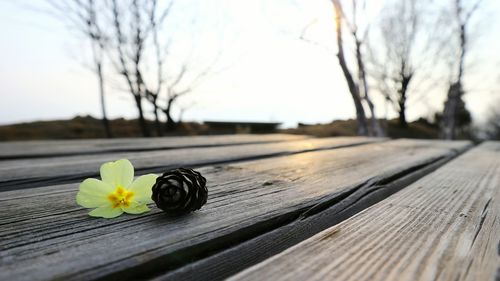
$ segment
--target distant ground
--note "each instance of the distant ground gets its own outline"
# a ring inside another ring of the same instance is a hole
[[[299,124],[297,128],[282,130],[283,133],[302,134],[311,135],[319,137],[342,136],[356,136],[356,121],[351,119],[352,120],[337,120],[327,124],[303,125]],[[414,122],[409,123],[407,128],[401,128],[397,120],[381,120],[382,123],[387,132],[388,136],[392,138],[411,138],[434,139],[438,138],[438,127],[423,119],[420,119]]]
[[[68,139],[101,138],[106,137],[102,128],[101,121],[90,116],[79,117],[67,120],[41,121],[0,126],[0,141],[25,140],[52,139]],[[355,120],[338,120],[328,124],[300,125],[296,128],[279,130],[280,133],[304,134],[321,137],[338,136],[356,136],[356,124]],[[438,138],[437,127],[424,120],[420,120],[409,124],[408,128],[400,128],[396,120],[384,121],[384,126],[386,127],[389,137],[398,138],[404,137],[409,138],[427,138],[427,139]],[[110,121],[113,134],[114,137],[141,137],[136,120],[116,119]],[[184,123],[174,132],[172,132],[168,135],[202,135],[213,134],[208,126],[198,123],[190,122]],[[152,130],[154,126],[153,122],[148,123]]]
[[[78,116],[72,119],[66,120],[40,121],[0,126],[0,141],[23,140],[54,139],[74,139],[97,138],[104,138],[105,134],[101,120],[88,116]],[[112,131],[113,137],[119,137],[123,138],[132,137],[140,137],[141,133],[137,124],[137,120],[129,120],[121,118],[119,119],[110,120],[110,126]],[[173,135],[192,135],[207,134],[207,127],[198,123],[183,123],[176,132],[170,133]],[[153,132],[154,122],[148,120],[148,124]]]

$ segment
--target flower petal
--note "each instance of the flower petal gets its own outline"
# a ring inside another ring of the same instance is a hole
[[[151,199],[152,193],[152,187],[154,184],[158,176],[154,174],[148,174],[139,177],[129,186],[128,190],[134,192],[134,195],[133,200],[140,203],[151,203],[154,201]]]
[[[100,169],[100,174],[103,181],[110,184],[114,187],[120,186],[126,188],[132,183],[134,174],[134,168],[128,159],[121,159],[114,162],[108,162],[102,165]]]
[[[134,202],[128,207],[122,207],[122,210],[127,213],[132,214],[139,214],[150,211],[150,210],[146,204],[142,204],[135,202]]]
[[[107,197],[113,190],[112,186],[106,183],[96,179],[89,178],[85,180],[80,184],[79,191],[76,197],[77,203],[83,207],[87,208],[91,208],[100,207],[110,203]]]
[[[112,208],[112,206],[106,206],[102,207],[99,207],[90,212],[89,213],[90,216],[97,217],[110,218],[114,218],[122,214],[123,212],[124,211],[120,208]]]

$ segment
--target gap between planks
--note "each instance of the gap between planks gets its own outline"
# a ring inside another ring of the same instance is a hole
[[[370,180],[344,192],[324,199],[315,205],[295,215],[281,225],[245,241],[241,241],[224,250],[206,258],[187,265],[179,269],[163,273],[156,276],[154,280],[197,280],[200,275],[206,280],[222,280],[263,260],[277,254],[325,229],[341,222],[376,203],[381,201],[434,171],[469,149],[472,146],[467,146],[460,149],[456,149],[454,154],[436,158],[412,167],[386,178],[377,180]]]
[[[177,149],[196,148],[202,148],[222,146],[240,145],[281,142],[312,138],[311,136],[280,134],[270,134],[266,135],[239,135],[205,136],[169,137],[152,138],[106,139],[72,140],[64,141],[57,140],[47,141],[26,141],[6,142],[0,143],[0,161],[5,160],[27,159],[61,157],[107,153],[154,151]]]
[[[376,189],[384,190],[377,183],[389,184],[388,179],[394,182],[405,179],[404,173],[428,167],[468,147],[468,142],[447,143],[436,141],[417,141],[401,140],[337,150],[330,150],[237,164],[221,168],[204,168],[203,171],[216,186],[212,186],[209,201],[203,209],[192,216],[168,220],[157,210],[143,216],[124,216],[112,221],[89,219],[83,210],[74,206],[74,192],[55,194],[48,203],[42,195],[47,188],[30,189],[34,196],[3,201],[0,214],[5,219],[17,214],[30,219],[15,221],[2,230],[0,242],[0,257],[5,267],[0,272],[0,277],[13,278],[24,276],[35,279],[58,278],[83,280],[88,279],[115,277],[131,279],[149,274],[190,264],[196,260],[226,249],[231,242],[239,243],[267,232],[304,212],[319,203],[341,197],[357,186],[357,191],[349,195],[351,199],[357,201]],[[22,208],[21,204],[29,204],[35,208]],[[322,211],[309,217],[313,218],[326,212]],[[369,182],[371,188],[359,188]],[[45,215],[42,210],[50,210]],[[76,187],[68,185],[68,189]],[[342,201],[337,206],[342,207]]]
[[[446,280],[455,281],[472,280],[500,280],[500,142],[488,142],[474,148],[430,175],[426,176],[395,195],[365,210],[354,217],[334,226],[271,258],[234,276],[231,280],[313,280]]]
[[[0,162],[0,192],[3,191],[68,183],[82,180],[89,177],[97,177],[100,165],[105,162],[123,158],[131,160],[135,167],[138,175],[154,172],[159,172],[183,166],[194,168],[210,165],[219,165],[295,154],[321,150],[335,149],[367,144],[374,142],[386,141],[386,139],[378,138],[350,137],[311,139],[274,143],[217,147],[190,149],[180,149],[155,152],[116,153],[95,155],[68,157],[48,159],[16,160]]]

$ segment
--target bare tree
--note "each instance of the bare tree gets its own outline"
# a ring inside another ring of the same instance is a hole
[[[167,86],[166,93],[166,104],[162,109],[166,117],[166,121],[165,128],[166,131],[170,131],[175,129],[177,124],[175,120],[173,119],[172,114],[172,110],[173,106],[178,99],[192,90],[188,88],[181,90],[177,90],[177,87],[183,79],[186,73],[187,69],[187,65],[183,65],[182,70],[178,73],[176,78]]]
[[[367,37],[369,31],[369,27],[366,27],[365,31],[362,37],[360,37],[358,32],[357,15],[357,4],[356,0],[352,0],[352,21],[349,25],[351,33],[355,43],[356,60],[358,68],[358,84],[362,90],[363,98],[366,102],[369,108],[371,116],[371,127],[373,131],[372,134],[376,136],[381,137],[385,136],[385,132],[376,118],[375,107],[373,103],[369,94],[369,88],[367,80],[367,75],[364,61],[364,57],[362,53],[362,48]]]
[[[184,63],[177,75],[165,83],[166,92],[165,105],[162,109],[166,117],[165,129],[167,132],[175,129],[180,119],[176,120],[172,117],[172,109],[176,102],[182,97],[192,92],[209,76],[218,72],[214,70],[214,68],[218,61],[220,53],[211,63],[203,69],[199,71],[195,71],[193,67],[190,67],[189,63]],[[189,69],[192,69],[192,75],[188,75]]]
[[[155,118],[155,126],[157,136],[163,136],[163,131],[159,117],[159,114],[161,110],[159,103],[159,98],[165,82],[164,71],[164,63],[166,56],[166,52],[170,43],[168,42],[164,47],[160,41],[159,34],[160,28],[168,15],[173,4],[173,1],[169,3],[167,7],[160,14],[158,11],[158,0],[151,0],[149,3],[150,5],[147,12],[151,29],[156,62],[156,81],[157,81],[155,90],[146,88],[146,97],[153,106],[153,111]]]
[[[150,134],[145,118],[143,104],[143,100],[146,96],[146,90],[145,83],[141,69],[144,55],[146,41],[150,32],[150,23],[144,19],[144,12],[138,0],[126,1],[120,1],[120,4],[126,3],[126,9],[119,5],[116,0],[111,0],[112,24],[114,29],[112,33],[113,39],[110,50],[111,56],[115,66],[120,74],[124,79],[128,87],[130,93],[133,97],[139,114],[138,122],[143,136],[147,138]],[[124,28],[128,28],[125,32]]]
[[[102,121],[106,137],[111,138],[112,134],[107,116],[105,98],[104,57],[106,46],[106,40],[102,25],[103,18],[99,16],[98,10],[103,8],[93,0],[82,0],[60,1],[46,0],[56,13],[56,17],[64,21],[68,22],[70,27],[82,34],[89,40],[92,57],[92,70],[95,74],[98,80],[99,92],[102,117]]]
[[[155,122],[156,135],[163,135],[163,132],[170,132],[177,128],[177,122],[172,115],[172,110],[180,98],[193,92],[207,75],[215,73],[212,68],[217,62],[219,55],[217,55],[213,63],[206,67],[194,67],[190,62],[189,54],[181,65],[177,62],[183,60],[176,57],[177,63],[171,61],[170,64],[166,64],[173,39],[166,36],[165,23],[173,5],[173,1],[165,2],[154,0],[131,0],[130,7],[126,9],[120,8],[119,4],[123,5],[123,1],[112,0],[113,20],[115,39],[114,51],[115,63],[120,73],[125,80],[136,102],[140,116],[143,116],[142,100],[148,101],[152,105]],[[160,113],[165,115],[165,127],[161,129]],[[123,26],[129,26],[127,36],[123,33]],[[154,73],[146,72],[153,65]]]
[[[463,96],[465,93],[463,86],[463,82],[465,59],[469,50],[468,33],[468,27],[470,23],[470,19],[477,10],[482,0],[475,0],[472,7],[470,9],[466,9],[463,0],[454,0],[454,13],[453,15],[457,26],[455,34],[456,38],[458,38],[458,43],[456,48],[458,55],[456,59],[456,76],[452,78],[448,92],[447,99],[445,103],[441,125],[441,137],[445,139],[453,139],[456,137],[457,123],[457,114],[463,103]]]
[[[347,65],[344,52],[343,33],[343,29],[342,25],[343,21],[343,13],[341,4],[339,0],[332,0],[335,10],[336,31],[337,37],[338,54],[337,55],[341,68],[345,78],[348,85],[349,90],[353,99],[356,111],[356,115],[358,126],[358,135],[368,135],[368,129],[365,111],[364,110],[358,85],[355,82],[350,70]]]
[[[367,27],[363,36],[359,36],[359,30],[357,22],[357,5],[356,0],[352,0],[352,20],[348,20],[342,6],[340,0],[331,0],[333,4],[335,12],[336,28],[338,53],[337,57],[355,105],[358,125],[358,135],[369,135],[384,136],[385,134],[376,117],[374,105],[369,94],[369,87],[367,81],[367,77],[362,49],[364,39],[369,30]],[[344,51],[343,24],[345,22],[355,44],[355,58],[357,66],[357,79],[355,80],[352,70],[348,66]],[[371,114],[371,126],[372,130],[368,129],[367,120],[363,105],[363,100],[366,101]]]
[[[415,73],[419,66],[416,57],[423,57],[422,53],[416,50],[416,40],[419,34],[421,27],[420,15],[421,11],[418,9],[416,0],[402,0],[390,4],[381,12],[382,20],[380,25],[381,39],[378,45],[380,50],[376,54],[371,53],[370,60],[374,66],[374,70],[370,72],[378,83],[379,90],[392,105],[398,114],[400,127],[407,128],[407,123],[406,112],[409,88]]]

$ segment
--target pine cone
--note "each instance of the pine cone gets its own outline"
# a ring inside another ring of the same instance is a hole
[[[206,179],[198,172],[191,169],[183,168],[179,168],[174,170],[165,172],[162,176],[158,177],[152,188],[152,199],[160,209],[170,215],[179,215],[188,213],[199,209],[207,202],[208,192],[206,185]]]

